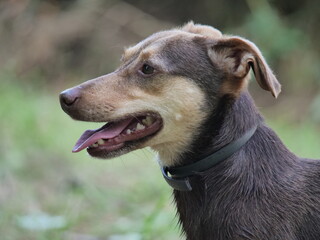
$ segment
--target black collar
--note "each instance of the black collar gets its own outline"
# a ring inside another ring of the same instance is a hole
[[[254,126],[253,128],[246,132],[243,136],[236,140],[228,144],[212,154],[194,163],[180,167],[167,167],[163,166],[161,167],[162,173],[165,179],[170,186],[176,190],[183,191],[191,191],[192,189],[190,184],[189,177],[193,176],[199,172],[202,172],[216,165],[222,161],[228,158],[233,154],[239,150],[242,146],[246,144],[248,140],[252,137],[256,130],[258,126]]]

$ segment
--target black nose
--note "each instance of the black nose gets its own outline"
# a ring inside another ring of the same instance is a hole
[[[62,108],[64,109],[72,107],[77,101],[80,97],[80,92],[78,88],[70,88],[72,89],[68,89],[60,93],[60,103]]]

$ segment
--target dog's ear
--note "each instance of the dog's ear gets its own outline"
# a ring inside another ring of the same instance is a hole
[[[209,52],[209,56],[213,62],[225,71],[230,75],[238,79],[244,79],[248,74],[250,70],[250,66],[252,68],[256,79],[260,86],[265,90],[270,91],[276,99],[281,91],[281,86],[270,68],[263,57],[260,51],[255,44],[245,39],[238,37],[226,37],[224,38],[216,39],[213,44],[210,44]]]
[[[191,33],[197,34],[208,37],[213,38],[218,38],[222,37],[222,33],[217,29],[213,27],[206,25],[199,24],[195,24],[193,23],[195,22],[191,21],[189,22],[183,26],[182,26],[181,30]]]

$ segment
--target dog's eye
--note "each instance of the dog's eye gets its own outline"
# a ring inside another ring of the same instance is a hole
[[[146,75],[149,75],[154,73],[155,69],[149,65],[148,64],[144,64],[142,67],[141,72]]]

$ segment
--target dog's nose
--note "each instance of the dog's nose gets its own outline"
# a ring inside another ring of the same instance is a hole
[[[75,104],[80,97],[80,92],[78,88],[70,88],[72,89],[68,89],[60,93],[60,103],[62,107],[63,108],[70,107]]]

